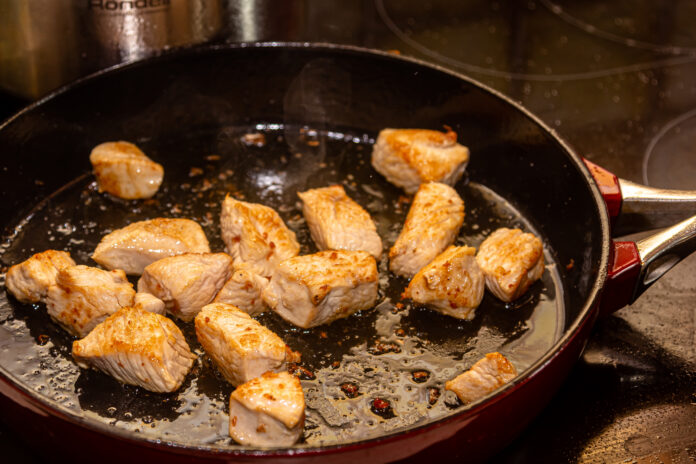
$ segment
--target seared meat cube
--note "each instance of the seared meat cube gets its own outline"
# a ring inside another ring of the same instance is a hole
[[[309,255],[295,257],[280,263],[269,284],[262,293],[265,302],[278,314],[291,323],[303,328],[307,328],[329,323],[337,319],[347,317],[359,310],[370,308],[376,303],[378,287],[378,273],[375,259],[368,252],[360,251],[328,250]]]
[[[298,255],[300,247],[296,239],[295,233],[288,229],[276,211],[267,206],[239,201],[227,196],[223,202],[221,216],[221,228],[222,238],[236,265],[246,263],[252,271],[264,277],[269,277],[278,263],[284,260]]]
[[[59,271],[69,266],[74,266],[75,264],[68,252],[52,250],[48,250],[43,252],[35,254],[23,262],[10,267],[6,275],[6,288],[18,300],[24,303],[44,302],[48,292],[48,288],[56,283],[56,277]]]
[[[457,134],[450,129],[443,133],[438,131],[419,129],[385,129],[380,132],[373,149],[372,158],[372,166],[391,183],[402,188],[409,194],[416,192],[420,184],[430,182],[439,182],[452,186],[461,178],[469,159],[469,150],[456,142]]]
[[[90,158],[100,191],[105,191],[115,196],[125,199],[140,199],[152,197],[161,185],[164,173],[163,167],[149,158],[134,144],[123,141],[107,142],[96,146],[90,154]]]
[[[542,276],[544,269],[543,247],[540,239],[530,233],[524,233],[519,229],[500,228],[492,233],[480,246],[476,258],[478,263],[486,278],[487,288],[497,297],[503,301],[510,302],[518,298],[525,293],[532,284]]]
[[[446,382],[445,388],[454,392],[464,404],[469,403],[481,398],[492,392],[511,380],[518,374],[513,365],[501,353],[495,352],[488,354],[483,358],[478,361],[467,371],[461,374],[454,379]]]
[[[266,307],[261,295],[262,291],[268,284],[268,279],[260,276],[243,265],[235,268],[231,278],[227,281],[215,297],[213,302],[218,303],[224,303],[233,305],[252,316],[262,313]]]
[[[172,392],[179,388],[191,368],[196,357],[190,350],[182,333],[176,325],[166,317],[137,308],[126,307],[116,312],[94,328],[86,337],[73,343],[72,351],[73,357],[80,367],[97,369],[124,383],[138,386],[154,392]]]
[[[145,310],[146,311],[162,315],[165,315],[166,311],[166,307],[164,302],[158,298],[153,295],[146,293],[136,293],[133,307]]]
[[[288,447],[294,444],[301,436],[303,432],[305,415],[305,403],[301,383],[296,377],[286,372],[276,373],[269,372],[251,380],[235,389],[230,398],[230,408],[229,413],[230,421],[229,434],[237,442],[243,445],[265,447]]]
[[[161,259],[147,266],[138,282],[138,292],[149,293],[162,300],[165,304],[167,311],[182,320],[189,321],[193,319],[203,306],[211,302],[215,296],[232,274],[232,259],[226,253],[216,253],[196,254],[190,253]]]
[[[206,352],[213,360],[220,371],[229,382],[236,386],[255,378],[268,371],[282,371],[288,362],[299,362],[300,354],[289,349],[282,339],[235,306],[221,303],[213,303],[205,306],[195,318],[195,323],[197,338]]]
[[[444,184],[431,182],[421,185],[414,198],[406,219],[403,229],[389,253],[390,263],[390,269],[395,273],[404,277],[410,278],[449,246],[453,243],[464,219],[464,203],[455,190]]]
[[[140,221],[114,231],[103,237],[93,254],[91,259],[108,269],[123,269],[127,274],[140,275],[146,266],[160,259],[185,253],[206,253],[210,252],[208,241],[200,225],[190,219],[177,219],[158,218],[150,220]]]
[[[376,231],[376,227],[369,214],[346,194],[344,188],[338,185],[328,187],[313,189],[297,194],[303,202],[303,213],[314,241],[319,249],[366,251],[378,259],[382,252],[382,242]]]
[[[451,246],[424,267],[412,278],[403,296],[411,299],[443,314],[457,318],[471,320],[483,297],[485,286],[485,279],[475,259],[475,249],[471,247],[459,247]]]
[[[120,270],[106,271],[97,268],[81,265],[64,267],[57,273],[55,285],[49,287],[46,302],[48,314],[69,332],[79,337],[84,337],[98,324],[121,308],[133,305],[136,292],[128,281],[124,272]]]

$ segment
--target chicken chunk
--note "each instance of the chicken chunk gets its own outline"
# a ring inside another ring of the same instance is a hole
[[[133,307],[141,309],[150,312],[162,315],[165,315],[166,311],[166,307],[164,302],[158,298],[153,295],[146,293],[136,293]]]
[[[196,357],[190,350],[182,333],[176,325],[166,317],[137,308],[126,307],[116,312],[94,328],[85,338],[73,342],[72,353],[77,364],[83,368],[91,367],[105,373],[126,384],[136,385],[153,392],[172,392],[179,388],[191,368]]]
[[[147,266],[138,282],[138,292],[149,293],[162,300],[165,304],[167,311],[176,317],[185,321],[191,321],[204,305],[209,304],[232,274],[232,259],[226,253],[216,253],[196,254],[190,253],[161,259]]]
[[[319,252],[311,255],[300,256],[281,262],[272,277],[270,283],[262,293],[265,302],[278,314],[289,322],[303,328],[307,328],[329,323],[337,319],[347,317],[359,310],[371,308],[376,303],[378,288],[378,273],[375,259],[368,252],[335,250]]]
[[[286,372],[279,373],[266,373],[240,386],[231,394],[229,413],[230,421],[229,434],[237,442],[243,445],[263,447],[288,447],[296,443],[303,433],[305,416],[305,402],[301,384],[298,378]]]
[[[236,386],[255,378],[268,371],[282,371],[288,362],[299,362],[300,354],[289,349],[282,339],[235,306],[221,303],[213,303],[205,306],[195,318],[195,323],[197,338],[206,352],[213,360],[220,371],[229,382]]]
[[[267,308],[261,296],[262,291],[268,284],[268,279],[260,276],[242,265],[235,268],[231,278],[227,281],[215,297],[213,302],[218,303],[224,303],[233,305],[252,316],[262,313]]]
[[[239,201],[227,196],[223,202],[221,216],[221,231],[223,240],[236,265],[246,263],[252,271],[264,277],[269,277],[278,263],[284,260],[298,255],[300,247],[296,239],[295,233],[288,229],[276,211],[267,206]]]
[[[93,254],[92,259],[107,269],[123,269],[127,274],[140,275],[146,266],[160,259],[185,253],[206,253],[210,252],[208,241],[200,225],[190,219],[179,219],[158,218],[132,223],[125,227],[114,231],[103,237]]]
[[[152,197],[157,191],[162,183],[164,172],[163,166],[149,159],[135,144],[123,141],[108,142],[95,146],[90,155],[90,159],[100,192],[105,191],[122,199],[140,199]]]
[[[303,202],[303,213],[314,241],[319,249],[366,251],[378,259],[382,253],[382,244],[381,239],[377,233],[376,227],[369,214],[346,194],[344,188],[338,184],[329,187],[313,189],[297,194]]]
[[[518,298],[527,291],[532,284],[542,276],[544,268],[543,246],[541,240],[531,233],[524,233],[519,229],[500,228],[492,233],[480,246],[476,258],[479,266],[485,275],[487,288],[497,297],[503,301],[510,302]]]
[[[483,358],[478,361],[467,371],[461,374],[454,379],[446,382],[445,388],[454,392],[464,404],[469,403],[481,398],[492,392],[511,380],[518,374],[515,368],[501,353],[495,352],[488,354]]]
[[[61,269],[75,265],[68,252],[52,250],[48,250],[43,252],[35,254],[21,263],[14,265],[7,271],[5,284],[8,291],[20,302],[27,303],[45,302],[49,287],[56,284],[56,276]]]
[[[432,182],[422,184],[414,198],[402,230],[399,236],[389,252],[390,268],[395,274],[410,278],[453,243],[464,219],[464,202],[453,188],[441,183]]]
[[[468,148],[457,143],[457,134],[448,128],[447,132],[443,133],[438,131],[419,129],[385,129],[380,132],[373,149],[372,158],[372,166],[391,183],[402,188],[409,194],[415,193],[421,183],[432,182],[439,182],[452,186],[461,178],[469,159],[469,152]]]
[[[409,298],[418,303],[423,304],[434,310],[446,315],[461,319],[471,320],[483,297],[485,286],[485,279],[475,259],[475,249],[471,247],[459,247],[451,246],[416,274],[410,282],[404,293],[404,297]]]
[[[79,265],[62,268],[56,276],[56,284],[49,287],[46,302],[48,314],[69,332],[81,338],[85,336],[98,324],[121,308],[133,305],[136,292],[128,281],[124,272],[120,270],[106,271],[97,268]]]

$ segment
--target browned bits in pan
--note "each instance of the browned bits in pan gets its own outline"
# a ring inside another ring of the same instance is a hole
[[[316,378],[315,374],[306,368],[295,363],[289,363],[288,366],[288,372],[302,380],[313,380]]]
[[[385,399],[381,398],[374,398],[371,404],[371,411],[376,414],[386,419],[395,417],[393,410],[389,401]]]
[[[191,177],[200,176],[204,174],[204,172],[202,168],[196,167],[191,167],[189,171],[189,177]]]
[[[439,389],[435,387],[429,387],[427,391],[428,393],[428,402],[431,406],[432,405],[436,404],[441,394]]]
[[[346,383],[342,383],[340,387],[344,394],[349,398],[355,398],[360,395],[359,388],[360,387],[356,384],[351,382],[344,382]]]
[[[37,338],[38,344],[43,346],[44,345],[50,340],[49,336],[45,334],[41,334],[37,336]]]
[[[414,382],[421,383],[425,382],[429,379],[430,375],[429,371],[423,370],[412,371],[412,378]]]
[[[377,340],[374,345],[368,348],[368,352],[375,355],[380,355],[388,353],[401,353],[401,347],[397,343],[393,342],[388,342]]]
[[[266,139],[264,134],[260,133],[250,133],[242,136],[241,141],[246,145],[250,146],[263,147],[266,143]]]

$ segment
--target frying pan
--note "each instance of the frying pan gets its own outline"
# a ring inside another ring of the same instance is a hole
[[[629,303],[646,287],[693,248],[694,220],[689,220],[639,243],[611,241],[611,223],[623,207],[637,213],[661,204],[691,206],[687,192],[653,197],[655,192],[624,182],[579,157],[557,135],[525,109],[471,79],[419,61],[368,50],[333,45],[268,43],[187,49],[101,72],[75,83],[30,106],[0,126],[2,244],[0,258],[6,267],[48,248],[69,250],[78,263],[92,264],[89,255],[103,235],[132,221],[160,216],[193,218],[202,224],[214,250],[223,250],[217,223],[224,194],[273,206],[297,233],[304,253],[315,252],[295,192],[340,182],[373,216],[387,248],[395,241],[410,201],[371,168],[369,158],[376,133],[386,127],[453,128],[472,153],[466,176],[455,186],[466,203],[466,219],[456,243],[477,246],[495,227],[516,226],[537,233],[544,241],[547,266],[543,278],[519,301],[506,305],[487,294],[472,322],[454,320],[399,300],[406,281],[388,273],[386,256],[381,259],[380,299],[376,308],[308,331],[292,327],[271,313],[259,319],[302,353],[302,364],[293,368],[301,378],[307,401],[307,423],[302,441],[290,449],[251,449],[236,445],[227,436],[226,403],[232,388],[223,381],[197,343],[191,325],[179,324],[199,359],[179,392],[161,396],[119,383],[98,372],[79,370],[69,358],[72,338],[50,321],[41,305],[23,305],[4,293],[0,299],[0,396],[5,419],[25,437],[41,437],[39,448],[80,460],[164,459],[181,463],[194,457],[209,461],[316,461],[330,458],[339,462],[434,458],[481,460],[510,441],[542,409],[581,353],[596,317]],[[104,141],[122,139],[137,143],[149,156],[165,166],[165,183],[153,200],[124,202],[97,191],[88,161],[90,148]],[[496,349],[508,355],[521,374],[505,387],[470,405],[462,405],[442,385],[484,355]],[[376,397],[390,402],[386,411],[373,408]],[[621,187],[631,192],[630,201],[621,197]]]

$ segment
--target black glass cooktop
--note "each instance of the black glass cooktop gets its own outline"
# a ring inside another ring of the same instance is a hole
[[[629,0],[601,1],[540,0],[502,1],[476,0],[436,0],[290,1],[279,3],[267,1],[228,2],[224,41],[290,40],[344,43],[400,52],[470,75],[522,103],[565,138],[579,153],[628,180],[665,188],[696,189],[696,27],[696,2],[675,0]],[[696,255],[678,265],[630,306],[597,323],[583,356],[547,407],[516,441],[500,451],[491,461],[502,463],[537,462],[696,462]],[[12,462],[44,462],[27,443],[14,436],[11,427],[0,426],[0,452]],[[21,101],[5,95],[0,98],[0,114],[5,117],[21,105]]]

